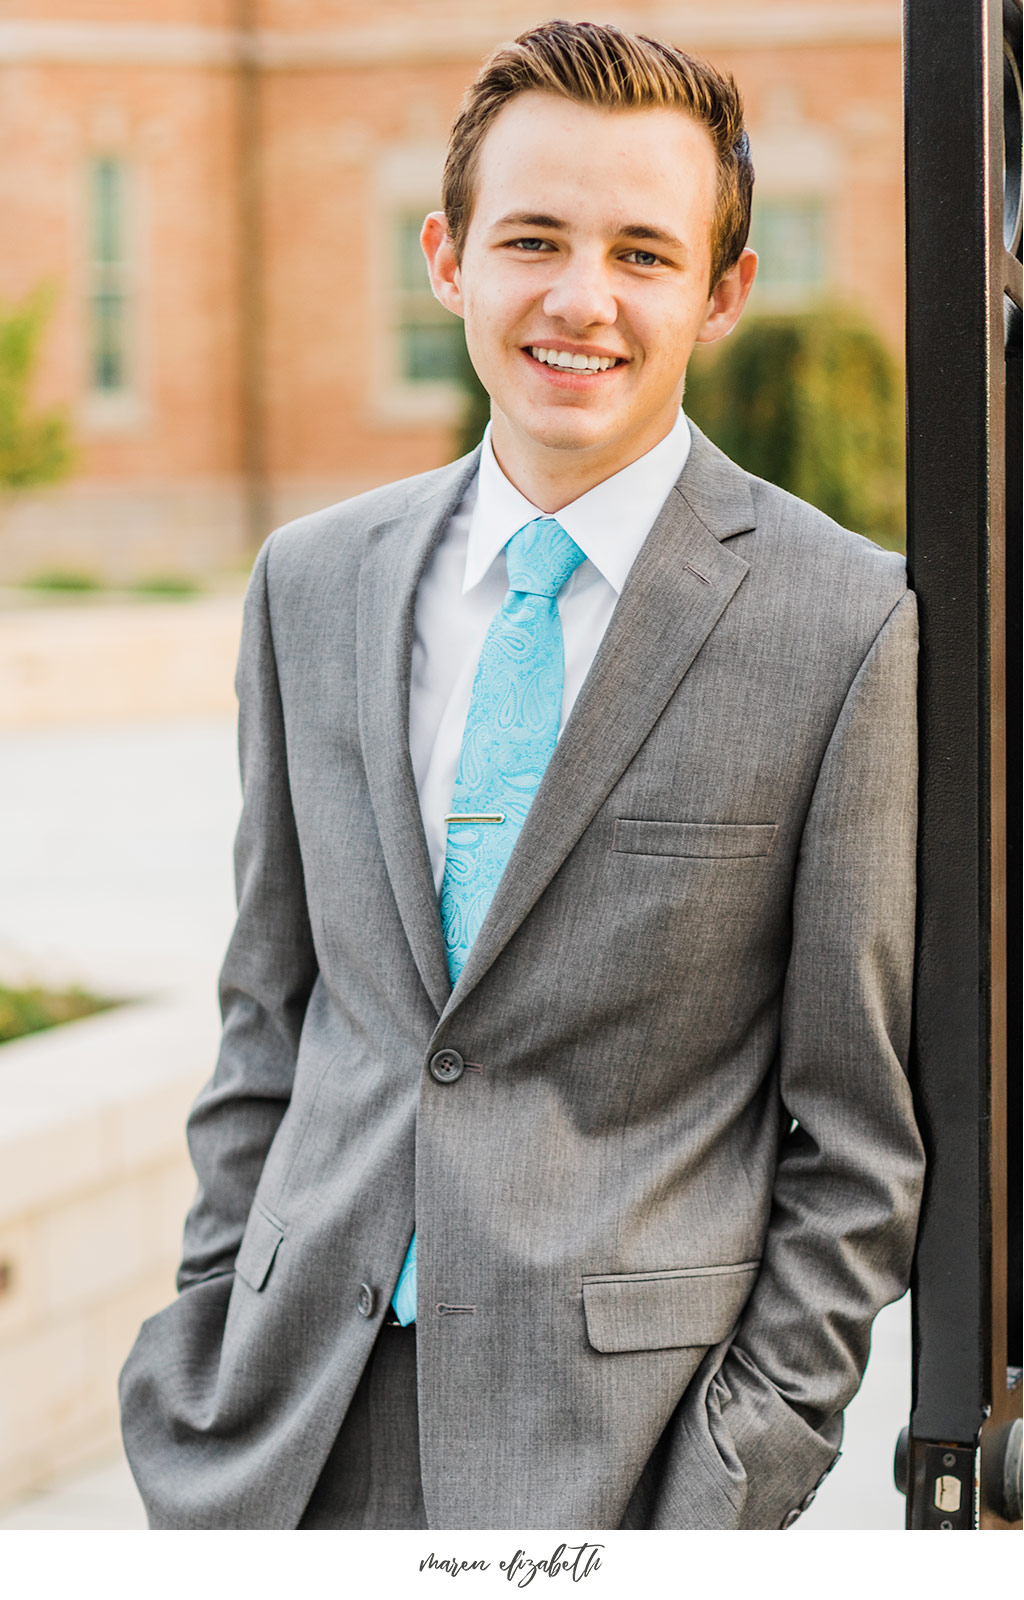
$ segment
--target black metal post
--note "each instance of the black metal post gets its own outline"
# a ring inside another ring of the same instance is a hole
[[[1019,433],[1006,425],[1020,415],[1020,0],[905,0],[907,255],[908,563],[921,614],[921,824],[914,1078],[929,1160],[926,1195],[913,1279],[913,1406],[904,1464],[908,1528],[1006,1528],[1019,1519],[1020,1353],[1008,1330],[1015,1290],[1019,1304],[1020,1263],[1011,1259],[1009,1167],[1019,1159],[1019,1123],[1010,1121],[1007,1084],[1006,557],[1019,551]]]

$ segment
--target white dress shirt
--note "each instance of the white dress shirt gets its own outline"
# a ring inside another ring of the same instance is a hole
[[[462,739],[479,657],[488,628],[509,589],[503,548],[520,527],[546,514],[528,501],[504,475],[493,453],[489,425],[484,437],[479,470],[454,513],[420,581],[416,597],[409,716],[409,738],[413,768],[436,889],[440,892],[444,870],[447,831],[444,818],[450,809]],[[648,453],[556,513],[556,519],[587,557],[558,594],[558,609],[563,631],[565,664],[561,732],[595,656],[633,562],[686,461],[690,446],[689,430],[682,412],[668,435]]]

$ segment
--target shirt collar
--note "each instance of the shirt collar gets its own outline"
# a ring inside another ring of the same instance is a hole
[[[668,435],[646,454],[557,512],[556,519],[618,595],[643,542],[688,459],[691,439],[682,411]],[[500,468],[491,445],[490,423],[483,438],[476,497],[468,534],[463,594],[478,585],[513,534],[530,521],[545,515],[514,487]]]

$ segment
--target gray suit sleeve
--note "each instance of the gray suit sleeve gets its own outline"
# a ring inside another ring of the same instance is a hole
[[[823,760],[803,836],[794,894],[792,943],[786,981],[779,1063],[780,1090],[789,1129],[781,1143],[770,1223],[760,1276],[718,1375],[717,1398],[747,1483],[741,1526],[777,1527],[804,1499],[833,1461],[842,1430],[841,1414],[859,1386],[868,1355],[871,1324],[880,1307],[902,1295],[908,1280],[921,1193],[923,1156],[905,1071],[910,1027],[914,931],[917,770],[916,745],[916,603],[909,592],[886,618],[850,689]]]
[[[238,916],[221,974],[222,1043],[214,1075],[198,1097],[188,1121],[188,1144],[198,1179],[198,1191],[186,1223],[178,1288],[231,1270],[267,1152],[289,1103],[301,1030],[317,967],[307,910],[302,863],[290,795],[282,708],[272,634],[266,575],[273,541],[268,539],[257,560],[246,597],[236,685],[239,703],[239,747],[244,803],[234,849]]]

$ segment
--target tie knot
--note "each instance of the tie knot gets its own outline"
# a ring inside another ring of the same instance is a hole
[[[506,558],[509,588],[514,591],[554,597],[585,558],[584,554],[554,518],[542,517],[529,523],[515,533],[506,546]]]

